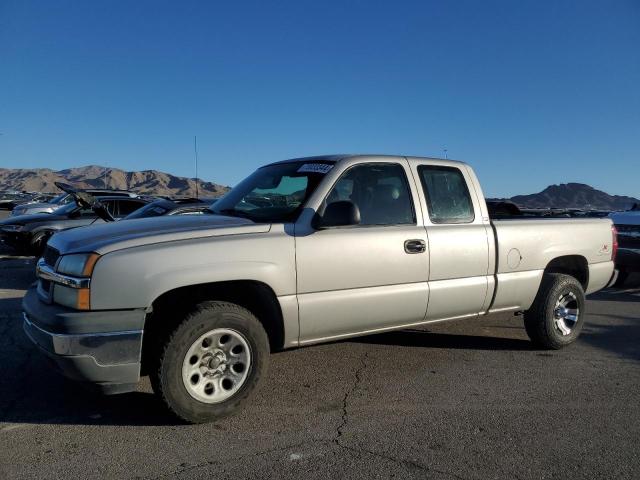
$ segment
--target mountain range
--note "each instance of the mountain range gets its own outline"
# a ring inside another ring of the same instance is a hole
[[[195,196],[196,179],[175,176],[171,174],[155,170],[127,171],[94,165],[73,168],[56,171],[49,169],[0,169],[0,190],[8,190],[50,192],[57,192],[56,181],[68,183],[81,188],[105,188],[130,190],[142,194],[173,196]],[[523,208],[574,208],[612,210],[624,210],[629,208],[635,203],[640,203],[640,199],[627,196],[611,195],[582,183],[566,183],[547,187],[539,193],[490,200],[508,200]],[[227,192],[229,187],[210,182],[198,180],[199,195],[206,197],[218,197]]]
[[[628,196],[612,195],[594,188],[588,185],[579,183],[565,183],[567,184],[552,185],[547,187],[542,191],[538,193],[525,195],[519,195],[509,198],[492,200],[505,200],[510,201],[523,208],[574,208],[600,210],[627,210],[635,203],[640,203],[640,199]]]
[[[0,190],[9,190],[47,192],[60,192],[53,182],[64,182],[80,188],[104,188],[130,190],[140,194],[171,196],[196,196],[196,179],[180,177],[156,170],[132,171],[126,171],[114,168],[107,168],[100,166],[92,165],[55,171],[50,169],[0,169]],[[209,182],[198,180],[198,194],[203,197],[219,197],[228,191],[229,187]]]

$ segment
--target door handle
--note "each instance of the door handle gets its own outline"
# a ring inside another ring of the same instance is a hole
[[[411,240],[406,240],[404,243],[404,249],[407,254],[413,254],[424,253],[426,250],[426,245],[425,241],[417,239],[413,239]]]

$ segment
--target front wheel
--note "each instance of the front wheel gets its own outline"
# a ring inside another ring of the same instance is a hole
[[[216,420],[234,412],[253,394],[268,368],[269,342],[263,326],[251,312],[237,305],[225,302],[206,302],[201,304],[178,325],[166,341],[157,368],[151,372],[152,386],[174,415],[189,423],[201,423]]]
[[[571,276],[562,274],[545,274],[539,291],[531,307],[524,315],[524,323],[526,331],[531,340],[536,346],[548,349],[559,349],[573,343],[579,335],[584,322],[585,308],[585,295],[582,287],[578,280]]]

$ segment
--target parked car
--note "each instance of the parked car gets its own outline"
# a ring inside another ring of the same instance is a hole
[[[29,203],[49,202],[57,196],[54,194],[32,192],[30,193],[24,193],[10,197],[3,197],[0,201],[0,208],[12,211],[17,206]]]
[[[74,197],[69,193],[64,191],[48,202],[44,203],[40,202],[30,202],[17,205],[12,210],[12,216],[28,215],[38,213],[51,213],[55,210],[61,207],[74,202]],[[114,197],[121,197],[136,198],[138,194],[122,190],[98,189],[73,189],[78,192],[84,192],[94,196],[98,196],[103,197],[107,196]],[[60,185],[56,182],[56,186]]]
[[[634,209],[624,212],[615,212],[610,214],[610,217],[613,221],[618,232],[618,254],[616,258],[616,267],[618,270],[618,278],[616,283],[619,287],[624,284],[630,273],[636,272],[640,272],[640,209]]]
[[[31,200],[32,196],[25,192],[4,192],[0,197],[0,209],[7,210],[12,210],[18,202],[20,203]]]
[[[64,230],[107,222],[123,218],[147,203],[140,198],[104,196],[93,197],[85,192],[84,197],[87,201],[81,202],[78,198],[72,203],[68,203],[51,213],[42,213],[10,217],[0,222],[0,239],[5,243],[22,252],[36,255],[40,255],[50,237],[56,233]]]
[[[125,217],[126,220],[145,218],[167,215],[193,215],[212,214],[209,204],[193,199],[177,199],[171,200],[163,199],[159,199],[142,207]]]
[[[260,168],[213,205],[213,215],[153,217],[63,232],[53,237],[37,267],[38,285],[29,289],[23,301],[25,333],[70,377],[97,385],[109,394],[134,390],[141,374],[149,374],[155,391],[173,413],[187,422],[211,421],[237,410],[253,393],[266,374],[270,351],[295,347],[453,319],[474,318],[493,312],[523,313],[525,330],[537,347],[557,349],[574,343],[585,322],[585,295],[605,287],[612,280],[615,237],[610,219],[516,219],[491,221],[480,185],[472,169],[465,163],[427,158],[355,155],[292,159]]]

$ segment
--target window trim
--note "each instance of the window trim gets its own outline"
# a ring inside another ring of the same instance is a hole
[[[320,211],[324,212],[327,205],[326,200],[343,176],[355,168],[365,166],[397,166],[401,168],[405,180],[412,213],[413,223],[374,224],[362,224],[341,226],[323,227],[322,230],[341,229],[387,227],[410,226],[417,226],[417,217],[413,195],[406,169],[401,163],[395,162],[362,162],[350,166],[345,169],[331,185],[320,204],[320,207],[315,216],[320,216]]]
[[[476,217],[476,213],[468,182],[462,170],[457,167],[445,165],[434,165],[422,164],[417,166],[417,171],[420,182],[427,206],[427,212],[431,223],[435,225],[464,225],[474,223]],[[465,188],[471,209],[471,214],[470,218],[463,221],[451,221],[451,218],[441,219],[434,219],[432,215],[433,210],[429,191],[422,173],[422,171],[427,169],[445,171],[453,171],[457,172],[461,175]]]

